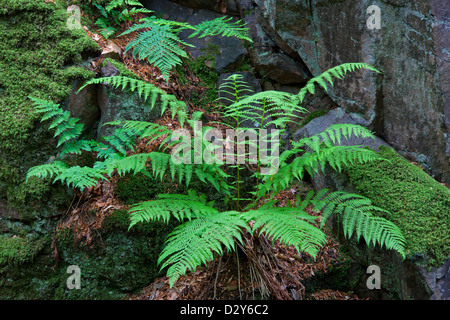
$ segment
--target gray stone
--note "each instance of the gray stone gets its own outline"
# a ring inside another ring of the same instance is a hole
[[[156,120],[160,115],[160,111],[157,105],[152,109],[149,103],[144,101],[137,93],[132,93],[120,90],[108,85],[102,85],[98,86],[97,92],[98,104],[101,111],[101,115],[98,128],[97,138],[99,139],[103,136],[111,135],[115,127],[105,126],[103,124],[113,121],[123,121],[127,120],[146,121]],[[120,71],[109,62],[101,70],[101,74],[103,77],[120,75]]]
[[[312,120],[306,125],[302,128],[296,131],[293,136],[293,140],[297,141],[305,137],[309,137],[324,131],[326,129],[332,125],[337,124],[347,124],[362,125],[361,120],[353,117],[344,112],[341,108],[337,108],[328,112],[327,114]],[[353,135],[348,139],[343,138],[341,141],[341,145],[347,146],[352,145],[358,145],[367,146],[376,151],[378,151],[379,146],[383,145],[390,146],[389,144],[379,137],[375,137],[375,139],[367,138],[358,138]]]
[[[100,117],[100,110],[98,106],[97,99],[97,90],[96,86],[88,86],[86,87],[78,93],[79,88],[84,84],[78,81],[74,86],[69,98],[69,104],[68,109],[71,113],[72,117],[80,118],[80,122],[84,124],[84,132],[90,132],[98,121]]]
[[[337,80],[329,92],[331,98],[344,110],[349,113],[358,113],[371,128],[386,139],[398,151],[425,155],[432,173],[444,181],[450,181],[449,165],[450,153],[450,132],[449,63],[448,42],[450,2],[435,0],[403,1],[383,1],[376,3],[381,9],[381,29],[367,29],[366,22],[369,17],[367,9],[374,1],[339,1],[325,0],[313,5],[306,1],[294,0],[254,0],[261,15],[258,21],[269,36],[282,50],[293,58],[298,55],[315,77],[330,68],[346,62],[365,62],[373,65],[380,70],[382,74],[366,71],[353,72],[343,80]]]

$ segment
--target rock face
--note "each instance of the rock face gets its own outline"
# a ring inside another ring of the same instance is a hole
[[[159,114],[158,107],[151,109],[150,104],[142,100],[137,93],[130,93],[124,92],[120,89],[116,89],[111,86],[100,85],[97,90],[98,105],[101,111],[97,137],[99,139],[103,136],[110,135],[116,127],[112,128],[103,124],[113,121],[138,120],[136,121],[150,121],[158,118]],[[120,75],[120,70],[109,61],[101,70],[101,76],[106,77]]]
[[[362,115],[366,125],[382,136],[399,151],[414,157],[430,168],[432,173],[449,182],[449,123],[450,108],[448,71],[449,67],[448,41],[450,3],[446,1],[378,1],[374,3],[380,8],[381,18],[381,29],[369,29],[366,22],[373,13],[367,10],[374,1],[315,1],[311,6],[309,2],[298,0],[255,0],[257,6],[261,13],[260,24],[281,49],[292,54],[298,54],[314,76],[319,74],[329,68],[345,62],[363,62],[370,63],[383,72],[381,75],[370,72],[356,72],[344,81],[338,82],[330,94],[336,103],[347,112]]]
[[[331,218],[329,222],[340,238],[340,242],[349,246],[352,256],[364,266],[375,265],[381,267],[382,286],[383,290],[377,293],[369,291],[362,285],[359,292],[363,295],[379,299],[435,299],[440,300],[449,299],[450,281],[450,259],[446,259],[447,253],[445,249],[441,252],[439,248],[446,248],[445,237],[441,237],[447,230],[441,225],[448,217],[446,209],[450,203],[450,194],[446,188],[442,186],[419,169],[404,159],[400,160],[395,151],[386,152],[384,147],[390,147],[382,138],[368,139],[361,139],[353,137],[347,140],[342,139],[342,145],[358,145],[367,146],[377,151],[383,149],[382,157],[394,163],[390,169],[383,167],[378,163],[374,164],[372,169],[367,168],[359,173],[357,168],[348,168],[339,173],[326,166],[324,173],[314,174],[312,181],[316,190],[326,188],[360,194],[368,197],[374,204],[390,211],[389,217],[402,231],[406,240],[406,248],[410,253],[408,259],[403,261],[395,254],[373,246],[369,247],[343,237],[341,227]],[[323,131],[331,125],[343,123],[360,124],[361,120],[345,113],[340,107],[330,111],[325,115],[312,120],[293,135],[293,141],[312,136]],[[423,266],[424,261],[429,261],[439,256],[440,264],[430,269]],[[434,203],[433,209],[422,206],[424,202]],[[433,245],[429,244],[428,237],[435,239]],[[437,221],[436,225],[425,225],[433,221]],[[417,239],[421,240],[425,245],[417,244]],[[391,185],[386,190],[379,187]],[[422,198],[414,197],[416,193]],[[398,200],[403,197],[408,200]]]

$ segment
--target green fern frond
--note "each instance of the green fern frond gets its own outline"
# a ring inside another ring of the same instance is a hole
[[[217,213],[217,210],[208,205],[204,200],[198,197],[187,198],[183,195],[159,195],[160,200],[156,200],[143,202],[134,205],[129,209],[130,219],[130,224],[129,228],[133,227],[135,224],[148,221],[162,221],[167,224],[172,216],[179,221],[186,219],[190,220],[194,218],[198,218],[210,214]]]
[[[133,176],[134,175],[145,170],[146,168],[146,164],[151,154],[140,153],[142,154],[137,154],[109,161],[105,165],[105,170],[108,175],[111,175],[114,170],[116,170],[120,177],[128,173],[133,172]]]
[[[207,263],[213,260],[215,252],[221,255],[224,253],[224,248],[228,251],[235,251],[235,241],[242,243],[242,229],[249,229],[247,222],[242,213],[233,211],[221,212],[215,211],[187,222],[179,226],[169,235],[165,246],[158,260],[158,264],[162,264],[161,269],[168,267],[167,274],[171,287],[179,277],[185,274],[187,270],[193,271],[199,266]]]
[[[245,23],[241,20],[234,22],[230,21],[234,18],[223,16],[209,21],[205,21],[199,24],[195,25],[195,31],[188,37],[191,38],[196,36],[200,38],[208,36],[214,36],[219,35],[227,37],[234,37],[251,42],[253,42],[251,38],[247,35],[248,29]]]
[[[46,164],[32,167],[28,170],[26,177],[26,182],[31,177],[48,178],[52,178],[60,174],[64,171],[69,168],[68,165],[60,161],[54,161],[54,162],[50,164]]]
[[[162,115],[169,106],[173,119],[177,113],[180,120],[180,115],[185,116],[187,112],[187,106],[185,102],[177,100],[175,96],[169,94],[150,83],[140,80],[122,76],[113,76],[111,77],[107,77],[95,78],[88,81],[77,91],[80,92],[85,87],[92,84],[106,84],[114,86],[116,88],[121,87],[122,91],[126,88],[133,92],[137,92],[140,98],[146,101],[149,99],[151,110],[156,106],[158,101],[160,101],[161,111]],[[181,120],[179,124],[184,124]]]
[[[322,246],[326,245],[326,238],[323,232],[312,224],[317,217],[312,216],[298,208],[288,208],[269,208],[256,210],[252,210],[246,213],[249,220],[254,220],[253,231],[259,230],[259,235],[264,233],[274,241],[278,240],[282,243],[288,246],[294,246],[298,252],[305,252],[315,257]]]
[[[133,56],[137,57],[141,60],[147,58],[150,64],[152,64],[160,70],[167,82],[171,71],[175,66],[183,64],[180,57],[188,57],[184,49],[179,45],[191,46],[182,40],[177,35],[181,24],[176,25],[169,23],[161,23],[163,19],[152,19],[142,19],[143,23],[135,25],[120,35],[122,36],[140,30],[145,30],[137,35],[135,39],[129,42],[125,49],[126,52],[133,48]]]
[[[48,120],[53,119],[48,129],[55,129],[54,137],[59,136],[57,147],[71,140],[77,139],[80,135],[83,129],[83,124],[77,123],[79,119],[70,116],[70,112],[62,110],[59,105],[49,101],[32,97],[28,98],[33,101],[35,110],[38,113],[42,113],[41,122]]]
[[[81,191],[85,189],[85,188],[94,187],[97,185],[99,180],[106,180],[106,179],[101,171],[93,168],[87,167],[73,166],[75,167],[70,167],[64,170],[55,177],[54,182],[59,181],[64,184],[65,183],[68,187],[77,188]]]
[[[319,192],[309,202],[314,205],[313,210],[318,211],[322,211],[321,226],[325,223],[327,219],[332,213],[337,214],[342,222],[345,237],[350,238],[355,233],[358,241],[362,236],[368,245],[370,244],[384,246],[388,249],[395,250],[405,259],[405,239],[399,228],[389,221],[381,217],[371,215],[374,213],[389,215],[389,212],[373,205],[369,199],[359,195],[350,193],[340,192],[327,193],[329,189],[324,189]]]
[[[301,103],[308,92],[314,95],[315,91],[315,85],[316,83],[322,87],[328,93],[328,86],[326,82],[327,80],[333,87],[333,78],[343,79],[344,75],[345,75],[349,72],[354,71],[360,69],[365,69],[373,71],[378,73],[382,73],[381,72],[369,64],[365,63],[345,63],[329,69],[324,72],[318,76],[313,78],[309,80],[305,86],[299,91],[298,96]]]

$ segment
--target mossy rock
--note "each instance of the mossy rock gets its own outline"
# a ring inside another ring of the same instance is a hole
[[[0,155],[0,198],[28,218],[32,218],[35,214],[54,215],[55,205],[48,208],[41,202],[51,200],[54,204],[60,200],[51,199],[53,194],[62,195],[53,187],[49,187],[49,180],[46,186],[34,180],[25,184],[25,174],[30,167],[47,162],[55,153],[56,141],[47,130],[48,125],[38,123],[38,116],[34,111],[29,96],[51,100],[56,103],[65,103],[69,97],[76,81],[88,79],[94,76],[94,73],[81,66],[88,57],[99,53],[99,47],[87,34],[83,29],[67,29],[67,20],[69,16],[66,3],[61,1],[50,2],[30,0],[4,0],[0,12]]]
[[[406,238],[406,248],[407,256],[421,264],[431,267],[440,265],[447,259],[450,252],[450,228],[448,222],[450,218],[450,190],[436,181],[419,168],[400,156],[391,148],[381,146],[378,154],[389,161],[379,161],[351,167],[346,172],[350,182],[355,188],[358,193],[371,199],[373,204],[389,211],[384,217],[398,226]]]

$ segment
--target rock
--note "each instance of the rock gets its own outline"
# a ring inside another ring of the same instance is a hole
[[[426,267],[421,267],[420,269],[425,279],[428,286],[432,293],[431,300],[450,300],[450,258],[445,261],[445,263],[441,266],[432,268],[430,272]]]
[[[267,0],[256,0],[256,12],[260,12],[261,16],[258,20],[264,30],[279,47],[290,56],[298,55],[315,77],[330,68],[345,62],[365,62],[373,65],[380,70],[382,74],[365,71],[352,72],[344,81],[338,80],[330,91],[330,96],[346,113],[358,113],[370,127],[400,152],[424,156],[433,174],[445,181],[450,181],[449,165],[450,153],[450,132],[449,65],[448,42],[450,1],[444,2],[433,0],[405,1],[401,2],[385,1],[378,3],[381,13],[381,29],[370,29],[365,25],[369,15],[366,10],[374,2],[367,0],[357,2],[324,0],[318,5],[311,6],[309,2],[284,0],[271,1]]]
[[[79,88],[84,84],[78,81],[74,86],[74,87],[69,98],[69,104],[68,108],[72,117],[80,118],[80,122],[84,124],[84,133],[91,131],[100,118],[100,111],[97,100],[97,90],[96,86],[88,86],[86,87],[78,93]]]
[[[0,218],[4,219],[13,220],[19,220],[21,219],[20,215],[15,209],[8,206],[7,205],[0,202]]]
[[[98,128],[97,138],[99,139],[103,136],[111,135],[115,127],[103,126],[106,123],[113,121],[138,120],[139,121],[150,121],[156,119],[160,116],[160,111],[157,104],[152,110],[149,103],[144,101],[137,93],[131,93],[106,85],[100,85],[97,90],[98,104],[101,111],[101,115]],[[101,76],[106,77],[120,75],[120,71],[109,61],[101,70]]]
[[[215,58],[214,70],[219,73],[224,72],[228,69],[233,69],[241,65],[247,53],[247,51],[242,40],[232,37],[225,37],[219,36],[199,38],[196,37],[188,39],[192,31],[185,30],[180,33],[180,39],[195,46],[186,48],[192,55],[195,60],[200,56],[211,55]],[[152,1],[145,1],[146,8],[153,10],[157,13],[166,14],[168,19],[183,22],[187,22],[193,25],[196,25],[202,22],[215,19],[224,15],[213,11],[202,9],[196,10],[168,1]],[[201,7],[201,3],[197,3],[196,8]],[[207,9],[211,6],[205,6]]]
[[[122,60],[122,55],[123,53],[121,48],[111,40],[108,40],[108,42],[106,48],[103,49],[101,54],[105,59],[108,58],[114,59],[120,61]]]
[[[294,142],[306,137],[310,137],[323,131],[332,125],[337,124],[343,124],[347,123],[357,125],[362,125],[361,120],[345,113],[341,108],[337,108],[330,111],[326,114],[312,120],[302,128],[298,130],[293,134],[292,139]],[[354,191],[350,186],[349,188],[346,177],[326,167],[325,172],[314,174],[313,180],[312,182],[315,189],[318,190],[329,187],[341,187],[343,186]],[[341,141],[341,145],[347,146],[352,145],[356,145],[367,146],[376,151],[377,151],[381,145],[390,146],[389,144],[379,137],[375,137],[375,139],[365,138],[358,138],[353,135],[348,139],[342,138]]]
[[[361,119],[355,118],[350,115],[346,114],[341,108],[337,108],[328,112],[327,114],[312,120],[306,125],[302,128],[295,132],[293,136],[293,140],[296,141],[304,137],[309,137],[324,131],[326,129],[332,125],[337,124],[347,124],[362,125]],[[375,137],[375,139],[365,138],[356,138],[353,134],[347,141],[344,137],[341,141],[341,145],[349,146],[350,145],[358,145],[367,146],[376,151],[378,151],[379,146],[382,145],[389,146],[389,144],[379,137]]]
[[[249,28],[249,33],[253,41],[253,43],[249,51],[251,61],[256,70],[263,78],[267,78],[275,81],[281,84],[305,83],[309,77],[306,71],[305,72],[301,63],[296,61],[280,50],[273,40],[265,32],[262,27],[258,22],[258,13],[253,13],[244,19],[244,20]]]

